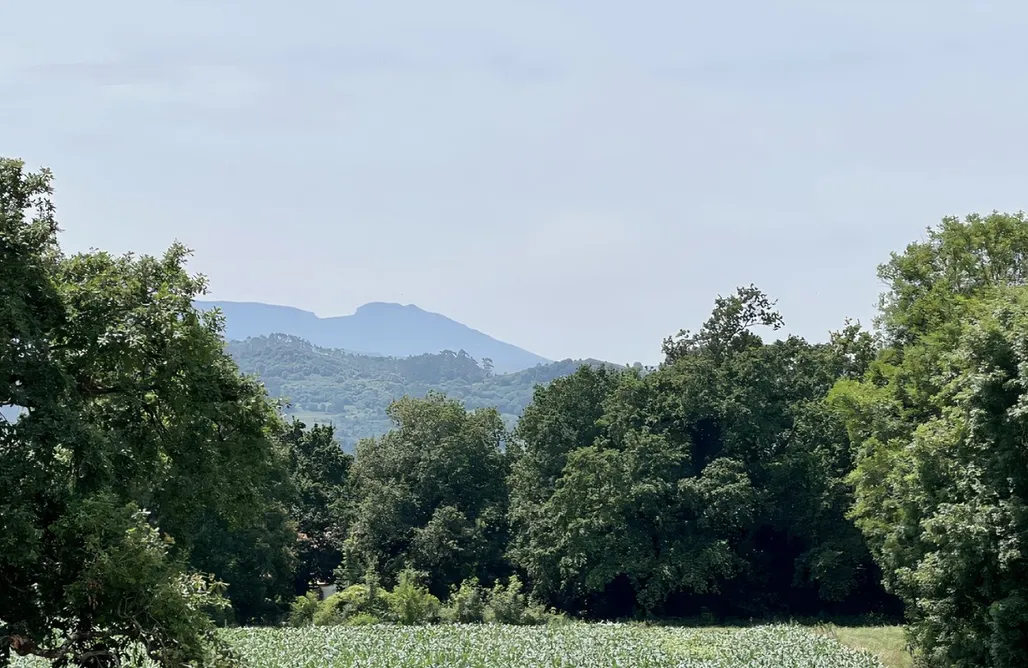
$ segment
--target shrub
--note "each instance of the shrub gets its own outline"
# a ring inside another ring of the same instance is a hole
[[[313,623],[318,626],[328,626],[344,624],[352,617],[361,613],[376,616],[380,616],[386,613],[389,608],[386,593],[377,587],[357,583],[325,599],[319,606],[313,617]]]
[[[542,610],[541,617],[545,622],[548,627],[559,627],[575,624],[577,621],[563,613],[553,609],[549,609],[547,610]]]
[[[419,582],[421,574],[410,569],[406,569],[400,573],[398,583],[391,592],[385,596],[393,619],[402,624],[411,625],[428,623],[437,619],[439,615],[440,601],[434,596]]]
[[[487,621],[498,623],[516,625],[535,625],[547,623],[550,615],[544,607],[532,603],[523,591],[523,584],[516,575],[512,575],[506,586],[499,582],[489,591],[485,617]]]
[[[306,594],[295,598],[290,607],[289,621],[290,625],[299,627],[309,625],[313,623],[315,615],[320,605],[319,595],[315,592],[309,592]]]
[[[377,617],[368,613],[358,613],[346,620],[346,626],[364,626],[375,625],[381,623],[381,620]]]
[[[453,623],[482,623],[485,619],[485,595],[479,584],[478,579],[474,577],[462,582],[459,588],[452,588],[450,597],[447,605],[442,611],[442,617],[445,621]]]

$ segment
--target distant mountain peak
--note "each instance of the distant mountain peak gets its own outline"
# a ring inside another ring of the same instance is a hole
[[[220,308],[225,316],[226,326],[225,336],[230,340],[242,340],[279,333],[302,338],[319,347],[347,350],[366,355],[405,357],[448,350],[463,350],[476,359],[490,358],[497,373],[514,372],[550,362],[546,358],[499,340],[443,315],[426,311],[415,305],[384,302],[371,302],[358,307],[352,315],[322,318],[311,312],[292,307],[271,305],[258,302],[198,301],[195,305],[201,309]]]
[[[367,313],[385,311],[406,311],[424,313],[428,312],[413,304],[403,304],[392,302],[380,302],[376,301],[367,303],[360,306],[356,309],[355,314],[364,312]]]

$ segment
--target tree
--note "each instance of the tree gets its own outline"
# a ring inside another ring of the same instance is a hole
[[[330,425],[315,425],[308,429],[303,422],[295,420],[287,426],[283,439],[289,450],[289,471],[297,494],[291,513],[297,524],[299,538],[298,565],[294,586],[297,594],[303,594],[315,582],[329,582],[341,562],[342,555],[339,549],[342,539],[337,532],[346,497],[346,487],[353,457],[343,451],[334,437],[334,428]]]
[[[488,582],[503,574],[503,549],[506,542],[506,460],[503,450],[505,427],[495,409],[468,411],[458,402],[432,392],[425,399],[402,398],[388,408],[396,428],[380,438],[363,440],[357,447],[346,524],[347,537],[344,546],[343,579],[353,582],[371,564],[388,580],[407,567],[430,574],[429,588],[435,596],[444,597],[451,587],[474,575]]]
[[[1023,285],[1028,281],[1028,217],[1025,213],[1010,214],[994,212],[986,216],[972,214],[961,220],[955,217],[946,217],[937,225],[926,230],[926,239],[907,245],[903,253],[892,253],[889,262],[878,267],[879,278],[890,287],[881,295],[879,323],[893,345],[899,347],[916,342],[919,337],[955,324],[953,317],[959,315],[964,307],[990,291],[1004,286]]]
[[[842,480],[849,470],[847,434],[838,415],[822,401],[838,377],[861,372],[873,341],[853,325],[836,335],[830,344],[813,345],[794,337],[766,344],[749,329],[755,325],[779,326],[781,319],[766,296],[751,286],[717,302],[710,318],[696,335],[685,333],[666,343],[667,358],[660,369],[646,375],[630,370],[611,376],[585,369],[538,392],[516,432],[519,437],[511,480],[512,558],[531,575],[537,594],[552,604],[581,609],[600,616],[620,616],[640,611],[661,614],[694,614],[706,607],[728,614],[812,613],[835,603],[864,611],[882,599],[860,534],[845,517],[851,492]]]
[[[756,326],[769,327],[776,331],[784,324],[782,317],[774,308],[776,303],[754,285],[738,288],[735,294],[728,297],[718,296],[711,316],[698,334],[694,335],[686,330],[680,331],[677,336],[665,338],[663,349],[667,363],[672,363],[692,352],[702,349],[706,354],[721,360],[733,350],[741,350],[751,345],[760,345],[760,338],[750,330]]]
[[[555,491],[571,453],[593,444],[605,431],[600,421],[604,414],[606,401],[620,381],[620,373],[604,368],[581,366],[575,373],[536,388],[533,400],[520,419],[508,449],[511,459],[511,471],[509,476],[511,537],[509,553],[513,562],[526,570],[538,595],[552,604],[569,610],[574,608],[581,593],[565,585],[560,566],[560,553],[551,548],[557,532],[556,517],[547,503]]]
[[[224,527],[216,538],[250,532],[279,545],[292,545],[281,499],[289,495],[283,453],[275,438],[278,415],[259,384],[242,376],[224,352],[218,315],[197,313],[191,303],[205,288],[204,280],[184,272],[187,250],[176,244],[162,258],[84,254],[65,258],[58,249],[49,172],[26,173],[21,162],[0,159],[0,353],[0,405],[15,405],[28,410],[15,424],[0,423],[0,584],[0,662],[6,663],[11,651],[53,659],[57,665],[108,665],[138,645],[163,666],[212,659],[211,622],[206,611],[225,605],[223,584],[194,567],[217,551],[200,529],[216,523]],[[264,571],[254,575],[270,594],[275,584]],[[287,546],[277,560],[289,564]]]
[[[1024,450],[1026,388],[1028,312],[1027,221],[1023,215],[992,214],[985,217],[972,215],[962,222],[949,217],[929,233],[927,241],[912,244],[878,270],[889,287],[881,302],[880,322],[887,343],[861,380],[840,380],[831,398],[843,412],[856,449],[854,516],[885,574],[886,585],[905,601],[909,631],[919,663],[928,666],[1005,668],[1023,665],[1028,639],[1028,584],[1023,577],[1028,521],[1024,508],[1028,487],[1028,462]]]

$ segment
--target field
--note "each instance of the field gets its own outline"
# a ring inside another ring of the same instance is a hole
[[[884,664],[869,653],[847,648],[833,637],[796,626],[768,626],[745,629],[682,629],[610,624],[570,624],[553,627],[516,627],[497,625],[404,627],[386,626],[284,629],[260,628],[227,630],[225,636],[252,668],[316,668],[339,667],[381,668],[832,668],[883,668]],[[16,661],[15,666],[34,666],[42,664]]]
[[[913,668],[913,659],[906,646],[906,640],[903,628],[899,626],[871,627],[847,627],[825,626],[818,630],[835,638],[842,643],[848,646],[868,651],[878,657],[887,668]]]

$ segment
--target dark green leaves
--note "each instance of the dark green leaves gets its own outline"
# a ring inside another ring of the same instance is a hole
[[[195,312],[191,303],[205,288],[204,280],[185,272],[186,249],[176,244],[161,257],[116,257],[100,252],[62,257],[57,247],[48,173],[26,174],[18,162],[0,159],[0,403],[29,409],[14,425],[0,420],[0,646],[72,663],[84,656],[116,658],[135,642],[166,666],[209,659],[209,611],[224,604],[223,587],[201,572],[232,580],[229,594],[242,618],[255,614],[288,589],[295,535],[285,514],[290,493],[276,412],[261,386],[241,376],[224,351],[217,318]]]
[[[890,586],[906,601],[910,633],[922,661],[929,666],[983,666],[1010,667],[1023,665],[1028,636],[1026,629],[1028,592],[1023,575],[1028,521],[1024,508],[1028,487],[1028,456],[1025,451],[1028,353],[1028,295],[1024,286],[1028,273],[1028,221],[1023,214],[993,214],[958,220],[950,217],[879,270],[890,289],[882,298],[881,323],[890,343],[870,366],[862,382],[842,381],[833,392],[833,401],[847,416],[848,428],[856,444],[856,504],[853,515],[872,547]]]

